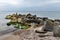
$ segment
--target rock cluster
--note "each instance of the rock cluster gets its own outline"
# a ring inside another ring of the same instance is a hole
[[[59,35],[60,36],[59,32],[60,33],[60,20],[59,19],[55,19],[56,20],[48,19],[47,17],[37,17],[36,15],[31,15],[32,14],[22,15],[22,14],[18,14],[16,13],[16,14],[8,15],[6,16],[6,19],[10,19],[10,22],[18,22],[19,23],[25,24],[28,25],[30,27],[34,28],[37,32],[42,32],[43,31],[43,32],[46,31],[47,33],[48,31],[53,31],[54,35]],[[40,30],[40,29],[42,29]],[[41,31],[41,30],[43,30]]]
[[[12,22],[18,22],[24,24],[28,24],[26,25],[33,26],[30,24],[33,24],[34,25],[35,23],[35,26],[43,25],[44,24],[44,20],[48,18],[42,18],[35,16],[37,15],[26,14],[28,15],[24,15],[18,14],[20,15],[16,14],[11,14],[13,15],[8,15],[7,14],[6,19],[9,19],[11,23]]]

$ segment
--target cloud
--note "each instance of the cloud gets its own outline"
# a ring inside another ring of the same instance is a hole
[[[15,5],[22,4],[22,1],[24,0],[0,0],[0,6],[1,4],[4,5],[8,4],[11,5]]]
[[[16,10],[21,10],[23,7],[23,9],[32,10],[45,10],[45,9],[48,10],[55,10],[56,9],[57,11],[59,7],[60,9],[60,5],[58,4],[60,4],[60,0],[0,0],[0,10],[7,10],[5,9],[9,10],[13,10],[11,11]],[[44,8],[44,9],[43,9],[43,8]]]
[[[60,3],[60,0],[26,0],[24,4],[25,7],[25,5],[30,7],[31,6],[46,6],[52,4]]]
[[[26,7],[39,6],[45,6],[50,4],[59,3],[60,3],[60,0],[0,0],[0,5],[3,6],[1,5],[5,6],[4,5],[6,6],[7,4],[12,5],[17,5],[21,7]]]

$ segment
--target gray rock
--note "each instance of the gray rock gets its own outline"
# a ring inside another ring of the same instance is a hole
[[[55,37],[60,37],[60,25],[55,25],[54,28],[53,33]]]
[[[50,21],[46,21],[44,25],[45,25],[43,29],[45,30],[43,31],[53,31],[54,23]]]

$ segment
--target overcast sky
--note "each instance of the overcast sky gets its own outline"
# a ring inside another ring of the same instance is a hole
[[[60,11],[60,0],[0,0],[0,11]]]

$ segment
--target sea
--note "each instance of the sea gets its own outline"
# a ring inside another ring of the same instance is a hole
[[[36,15],[38,17],[48,17],[50,19],[54,19],[52,20],[56,19],[60,19],[60,11],[31,11],[33,12],[29,11],[30,12],[0,12],[0,30],[5,30],[11,28],[13,28],[13,26],[8,26],[5,24],[9,22],[6,18],[5,20],[6,15],[9,15],[17,13],[18,14],[26,14],[31,13],[29,14]]]

